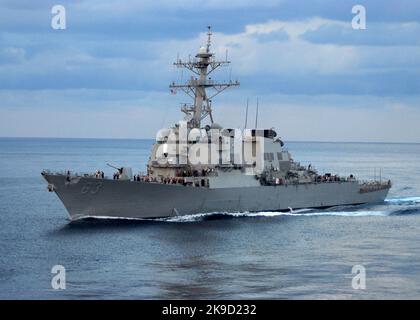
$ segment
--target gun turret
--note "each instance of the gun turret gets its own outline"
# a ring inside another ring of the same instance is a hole
[[[123,171],[123,168],[121,168],[123,167],[119,168],[108,163],[107,162],[107,166],[108,166],[115,169],[119,171],[120,175]]]
[[[119,174],[119,180],[131,180],[133,176],[132,173],[132,169],[128,167],[123,167],[119,168],[115,166],[111,165],[107,163],[108,166],[117,170],[118,170]]]

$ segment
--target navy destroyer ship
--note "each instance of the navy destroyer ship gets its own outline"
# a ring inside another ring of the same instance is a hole
[[[262,129],[255,128],[242,130],[222,127],[213,120],[212,99],[227,88],[239,86],[239,82],[230,80],[223,82],[213,81],[210,75],[219,67],[231,63],[226,59],[219,61],[211,50],[212,28],[208,27],[206,46],[200,47],[194,58],[186,60],[176,59],[175,66],[189,70],[193,76],[186,83],[170,85],[171,91],[181,90],[192,99],[192,103],[182,105],[181,110],[186,116],[171,128],[159,130],[147,166],[147,172],[134,174],[130,167],[117,167],[113,177],[106,177],[102,171],[93,173],[77,174],[72,171],[57,172],[43,171],[42,175],[48,184],[48,190],[55,193],[67,209],[71,220],[94,217],[125,218],[161,218],[203,213],[278,211],[307,208],[319,208],[380,202],[384,200],[391,186],[391,181],[360,181],[351,174],[345,177],[331,174],[320,174],[311,165],[305,166],[293,160],[274,128]]]

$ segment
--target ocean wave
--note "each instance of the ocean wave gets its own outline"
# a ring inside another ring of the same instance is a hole
[[[403,208],[405,209],[396,210],[391,212],[390,215],[395,216],[413,215],[415,215],[420,214],[420,208]]]

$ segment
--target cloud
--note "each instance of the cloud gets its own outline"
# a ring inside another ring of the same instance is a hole
[[[260,42],[254,37],[255,33],[249,31],[254,26],[247,26],[247,31],[244,35],[220,37],[218,43],[223,47],[228,48],[239,74],[244,75],[254,74],[257,78],[260,74],[283,74],[292,75],[305,73],[310,74],[314,72],[318,74],[328,74],[340,72],[345,72],[355,65],[358,55],[352,47],[346,47],[331,45],[318,45],[299,40],[297,30],[287,24],[281,23],[286,26],[282,29],[291,37],[289,41],[280,41]],[[273,31],[269,33],[261,33],[265,36],[279,31]],[[257,28],[261,28],[260,24]]]
[[[264,34],[268,34],[276,32],[283,30],[287,33],[292,40],[298,39],[301,35],[311,31],[317,30],[323,26],[341,26],[346,25],[342,22],[325,19],[319,17],[315,17],[310,19],[297,21],[286,21],[272,20],[265,23],[247,25],[245,29],[246,34],[255,34],[259,35]]]
[[[168,84],[173,80],[187,79],[188,73],[181,74],[171,65],[177,56],[187,58],[206,42],[206,25],[214,25],[213,49],[219,58],[224,58],[227,50],[232,66],[220,70],[219,79],[239,78],[242,87],[214,99],[215,109],[223,114],[227,125],[235,122],[247,96],[260,98],[266,110],[260,119],[268,126],[279,122],[290,139],[302,139],[303,135],[313,135],[318,139],[331,139],[329,131],[310,121],[322,122],[326,114],[342,120],[332,123],[333,128],[338,130],[340,121],[349,119],[336,139],[362,139],[360,132],[375,139],[390,138],[389,133],[377,129],[389,126],[393,118],[399,123],[406,121],[411,125],[419,107],[420,76],[419,11],[416,2],[390,2],[366,1],[368,30],[360,31],[351,30],[351,1],[289,1],[230,1],[212,0],[201,5],[196,0],[128,1],[61,1],[67,10],[67,31],[53,31],[50,26],[52,1],[33,2],[25,0],[18,2],[6,0],[0,4],[0,118],[0,135],[37,135],[84,136],[152,137],[167,114],[168,121],[178,119],[177,104],[189,100],[181,95],[169,96]],[[393,135],[394,139],[412,141],[416,130],[399,125]],[[48,114],[54,119],[72,119],[68,122],[56,122],[46,130]],[[365,128],[369,122],[363,118],[377,120],[376,130]],[[297,117],[309,129],[301,131],[296,129]],[[139,129],[136,124],[147,116],[147,125]],[[74,123],[83,124],[83,130],[77,130]],[[112,132],[105,130],[110,123],[114,124]],[[351,127],[359,130],[351,133]]]
[[[334,29],[341,30],[348,25],[343,22],[314,17],[299,21],[288,21],[270,20],[264,23],[246,25],[241,32],[230,34],[214,32],[214,49],[219,57],[223,57],[228,49],[230,59],[234,62],[232,74],[245,80],[246,85],[260,89],[264,89],[263,83],[269,88],[281,88],[283,93],[309,92],[313,94],[321,94],[339,92],[359,94],[388,94],[390,86],[392,94],[415,93],[418,88],[415,81],[407,86],[400,86],[405,71],[410,81],[417,76],[420,65],[420,46],[379,45],[372,39],[373,45],[336,43],[333,36],[330,41],[313,41],[308,36]],[[64,33],[55,33],[29,38],[22,35],[15,36],[9,33],[3,34],[5,47],[1,49],[0,87],[7,89],[66,89],[70,88],[119,89],[135,90],[139,89],[166,90],[168,83],[177,76],[170,67],[177,54],[184,57],[195,50],[206,41],[206,34],[203,32],[188,39],[172,39],[134,40],[125,38],[115,37],[106,40],[102,37],[75,36]],[[402,32],[415,29],[418,25],[403,23]],[[394,24],[391,29],[395,31],[399,28]],[[225,77],[229,76],[225,71]]]
[[[4,47],[6,48],[0,48],[0,63],[5,64],[15,64],[23,62],[25,59],[25,50],[22,48],[8,47]]]
[[[305,31],[305,33],[301,34],[301,38],[312,43],[323,44],[351,45],[354,46],[360,45],[371,46],[420,46],[420,40],[419,36],[420,32],[420,24],[417,22],[405,22],[401,23],[369,23],[366,30],[353,30],[350,23],[332,23],[320,25],[314,29]]]

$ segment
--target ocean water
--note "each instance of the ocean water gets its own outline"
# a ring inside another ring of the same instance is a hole
[[[162,219],[154,221],[112,220],[87,220],[70,223],[64,208],[55,195],[46,191],[46,185],[39,173],[44,169],[57,170],[70,169],[90,172],[102,168],[108,176],[113,170],[106,167],[106,163],[133,167],[135,171],[144,171],[152,141],[148,140],[21,139],[2,138],[0,144],[0,299],[188,299],[381,299],[420,298],[420,144],[319,143],[309,142],[292,142],[285,144],[295,159],[324,171],[367,178],[381,175],[382,179],[391,179],[394,185],[385,203],[365,206],[349,206],[319,210],[310,209],[287,213],[269,212],[225,214],[200,214],[174,219]],[[66,268],[66,290],[54,290],[51,286],[52,274],[51,269],[56,264]],[[352,287],[353,265],[362,265],[366,271],[366,288],[358,291]]]

